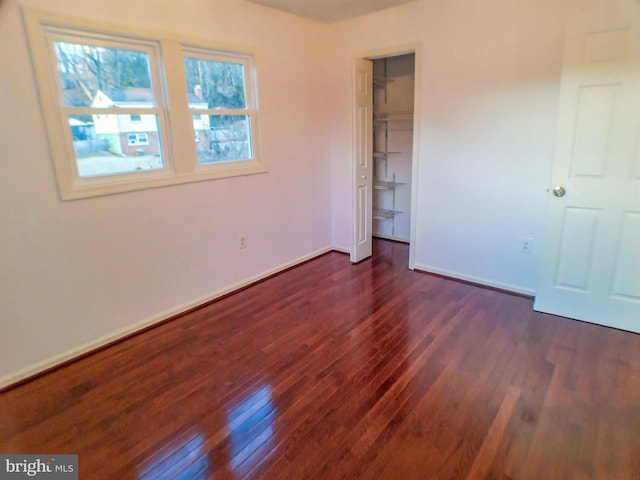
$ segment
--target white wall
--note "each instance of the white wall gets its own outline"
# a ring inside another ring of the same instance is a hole
[[[352,236],[351,64],[353,57],[390,52],[390,48],[417,44],[418,160],[415,260],[418,267],[525,292],[535,289],[549,174],[552,160],[564,29],[568,11],[582,0],[423,0],[328,27],[238,0],[115,0],[96,2],[73,0],[1,0],[0,11],[0,386],[97,342],[201,300],[251,278],[331,246],[349,249]],[[189,184],[69,202],[59,201],[17,2],[111,23],[142,27],[248,46],[257,51],[264,152],[270,166],[267,174]],[[532,255],[518,252],[522,237],[534,237]],[[237,250],[237,234],[247,233],[249,249]]]
[[[201,182],[68,202],[59,199],[17,0],[0,1],[0,351],[0,386],[17,379],[87,347],[148,320],[155,320],[236,284],[332,245],[329,148],[325,139],[330,111],[322,94],[323,77],[319,69],[326,62],[322,39],[328,27],[238,0],[113,0],[98,2],[71,0],[24,0],[21,4],[104,22],[168,32],[246,46],[257,52],[264,154],[269,164],[268,174]],[[249,247],[243,251],[237,249],[237,234],[246,233]]]
[[[340,46],[337,60],[341,71],[336,73],[332,153],[332,186],[334,245],[350,246],[352,233],[350,213],[351,193],[350,135],[351,129],[349,84],[352,58],[410,44],[418,46],[416,65],[418,78],[419,128],[418,178],[414,179],[418,194],[415,252],[416,267],[532,294],[535,288],[545,210],[546,191],[552,161],[565,25],[568,13],[574,6],[562,0],[425,0],[337,24],[332,27],[332,38]],[[533,253],[528,255],[519,252],[522,237],[533,237]]]

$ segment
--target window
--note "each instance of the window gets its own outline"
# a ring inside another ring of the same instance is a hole
[[[241,58],[237,55],[223,55],[196,49],[186,49],[184,59],[190,109],[194,123],[201,129],[203,140],[198,147],[198,164],[206,164],[241,160],[253,157],[251,138],[252,120],[256,113],[253,100],[246,88],[245,73],[250,66],[248,58]],[[202,109],[206,112],[208,119],[203,121]]]
[[[93,125],[90,137],[84,140],[74,140],[71,155],[74,159],[78,177],[83,178],[110,176],[147,170],[161,170],[165,167],[162,152],[157,142],[154,148],[141,151],[127,147],[149,143],[145,133],[127,134],[133,121],[147,124],[149,131],[158,132],[162,129],[163,115],[156,99],[157,81],[152,79],[153,61],[155,54],[154,44],[119,42],[104,38],[88,38],[84,35],[78,36],[66,31],[49,31],[50,42],[54,50],[62,104],[58,107],[70,123]],[[146,113],[127,113],[136,109]]]
[[[161,34],[141,37],[137,32],[117,27],[92,27],[92,21],[63,18],[56,15],[25,9],[25,21],[60,193],[64,200],[193,181],[264,172],[266,168],[259,154],[259,117],[256,99],[255,61],[253,54],[218,49],[203,42],[176,40]]]
[[[148,138],[146,133],[136,133],[132,134],[128,134],[128,144],[131,145],[148,145],[149,143]]]

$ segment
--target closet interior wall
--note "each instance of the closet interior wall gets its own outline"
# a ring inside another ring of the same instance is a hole
[[[374,88],[374,104],[373,137],[374,145],[373,236],[408,242],[410,237],[412,149],[413,141],[414,68],[414,54],[409,54],[377,59],[373,60]]]

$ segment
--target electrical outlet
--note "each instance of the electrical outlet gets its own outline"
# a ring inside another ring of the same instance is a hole
[[[243,249],[247,247],[247,239],[246,234],[239,234],[238,239],[238,247],[239,249]]]
[[[521,253],[530,254],[532,251],[533,238],[529,237],[526,237],[522,239],[522,240],[520,249]]]

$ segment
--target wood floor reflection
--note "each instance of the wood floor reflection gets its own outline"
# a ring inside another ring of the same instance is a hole
[[[0,395],[0,453],[79,453],[81,479],[207,479],[211,478],[326,479],[640,479],[640,336],[531,311],[531,300],[407,270],[408,247],[401,244],[376,240],[374,257],[353,267],[345,255],[331,253]]]

